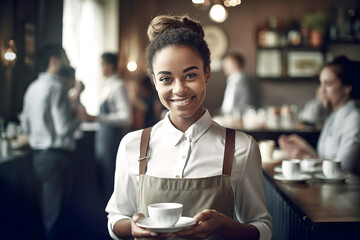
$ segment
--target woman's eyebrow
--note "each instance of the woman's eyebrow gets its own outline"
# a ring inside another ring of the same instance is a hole
[[[158,75],[163,74],[171,75],[171,72],[167,71],[160,71],[156,74]]]
[[[183,70],[183,73],[187,72],[194,69],[199,69],[199,68],[195,66],[190,66],[192,67],[189,67]]]

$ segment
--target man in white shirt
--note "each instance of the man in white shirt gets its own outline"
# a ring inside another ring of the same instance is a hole
[[[248,107],[253,107],[255,108],[260,107],[261,101],[261,96],[258,84],[254,79],[251,79],[244,73],[245,61],[244,57],[240,54],[234,53],[229,53],[223,58],[222,65],[224,73],[227,77],[227,82],[221,109],[221,114],[232,114],[236,113],[240,114],[244,114],[244,113]]]
[[[53,227],[57,220],[61,211],[62,203],[68,198],[65,195],[69,190],[67,183],[70,169],[71,169],[71,153],[75,148],[75,142],[73,135],[78,126],[79,122],[76,118],[76,114],[71,110],[63,80],[58,75],[61,69],[65,66],[69,65],[69,61],[63,48],[59,45],[47,45],[40,51],[38,63],[40,73],[38,78],[32,82],[25,93],[23,111],[21,115],[21,123],[24,130],[29,136],[29,140],[30,146],[33,150],[33,166],[35,176],[40,183],[41,200],[41,204],[45,234],[45,238],[51,238]]]
[[[110,53],[104,53],[101,57],[102,72],[106,79],[106,82],[100,96],[100,107],[99,118],[100,128],[96,134],[95,139],[95,156],[98,166],[98,179],[101,193],[106,201],[110,198],[114,185],[113,186],[115,168],[116,154],[120,142],[125,133],[125,129],[131,124],[132,115],[125,82],[117,75],[117,55]]]

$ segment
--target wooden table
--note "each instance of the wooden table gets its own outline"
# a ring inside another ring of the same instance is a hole
[[[320,135],[321,129],[307,128],[298,129],[300,128],[288,129],[242,129],[240,128],[239,130],[243,131],[252,136],[256,141],[265,140],[273,140],[277,142],[278,139],[280,135],[285,134],[285,135],[296,134],[303,138],[311,145],[315,148],[316,148],[317,142]]]
[[[264,185],[268,208],[273,218],[274,232],[273,239],[360,239],[360,178],[352,174],[345,182],[337,183],[325,183],[320,180],[314,178],[304,183],[288,183],[272,179],[275,173],[273,168],[281,163],[276,163],[263,163],[264,177]]]

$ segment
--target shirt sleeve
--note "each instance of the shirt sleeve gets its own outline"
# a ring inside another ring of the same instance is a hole
[[[114,187],[114,191],[107,205],[105,210],[108,214],[108,229],[110,236],[114,239],[119,239],[113,231],[113,227],[116,222],[122,219],[131,218],[137,211],[137,197],[138,181],[137,176],[131,173],[126,156],[126,146],[130,135],[126,135],[121,142],[119,148],[117,155],[116,163],[115,178]]]
[[[66,93],[62,87],[57,86],[52,88],[51,93],[51,112],[53,119],[54,129],[58,136],[62,138],[62,142],[66,142],[68,140],[65,138],[73,138],[73,132],[79,127],[80,121],[76,117],[75,113],[71,109],[69,100]]]
[[[131,116],[130,103],[128,98],[126,86],[122,83],[116,86],[116,87],[111,93],[107,102],[109,110],[109,113],[100,115],[99,120],[104,123],[107,124],[115,126],[129,126],[131,122]]]
[[[355,114],[350,117],[348,124],[342,124],[343,128],[338,150],[336,156],[337,160],[341,161],[342,169],[353,172],[360,173],[360,116]]]
[[[256,227],[260,233],[260,239],[263,240],[271,239],[272,235],[272,220],[268,210],[267,212],[265,197],[263,183],[263,178],[260,152],[257,144],[253,138],[251,138],[248,155],[244,171],[243,176],[239,181],[234,192],[235,196],[235,215],[239,222],[250,224]]]

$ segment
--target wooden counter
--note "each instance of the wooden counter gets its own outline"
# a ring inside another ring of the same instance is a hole
[[[352,174],[346,181],[338,183],[325,183],[315,178],[303,183],[291,183],[279,181],[272,178],[275,173],[273,168],[281,163],[263,163],[265,192],[269,211],[273,218],[274,230],[274,235],[273,239],[360,239],[360,178]]]

